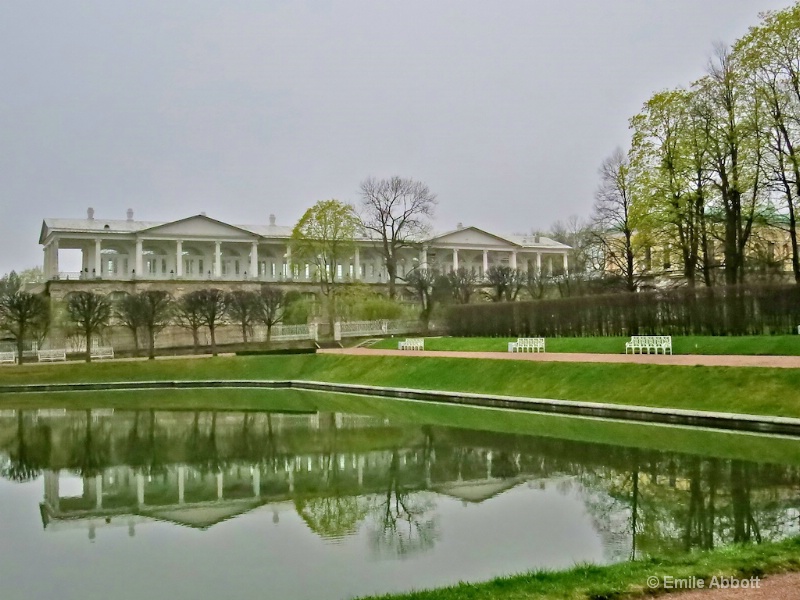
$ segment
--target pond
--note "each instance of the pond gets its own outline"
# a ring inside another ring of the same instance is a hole
[[[567,568],[579,562],[607,563],[741,542],[757,543],[797,534],[800,521],[800,451],[796,440],[455,407],[423,407],[418,403],[360,400],[306,393],[299,399],[285,391],[251,391],[245,404],[238,395],[225,410],[227,392],[217,391],[213,402],[187,410],[173,410],[180,399],[201,392],[171,392],[168,410],[151,395],[131,398],[118,394],[26,398],[17,407],[0,409],[0,583],[4,600],[56,597],[62,599],[132,599],[229,598],[334,599],[431,587],[541,568]]]

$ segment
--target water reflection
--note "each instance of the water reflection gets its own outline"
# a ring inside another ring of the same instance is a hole
[[[2,477],[14,482],[29,482],[42,475],[43,497],[40,507],[42,523],[47,532],[82,527],[93,540],[100,528],[123,526],[135,537],[138,524],[155,521],[204,530],[263,506],[276,524],[288,510],[296,514],[315,535],[334,544],[362,534],[374,558],[408,557],[433,552],[444,533],[438,504],[449,497],[468,505],[489,503],[513,488],[532,495],[547,489],[566,499],[576,497],[581,502],[608,561],[638,558],[647,554],[705,549],[732,542],[762,542],[797,533],[800,520],[800,469],[790,466],[708,458],[546,438],[490,433],[445,427],[410,425],[379,417],[331,413],[204,412],[31,410],[1,412]]]

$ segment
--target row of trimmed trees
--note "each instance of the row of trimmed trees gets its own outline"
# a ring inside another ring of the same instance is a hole
[[[127,294],[115,300],[107,296],[86,291],[73,292],[66,297],[65,320],[85,339],[87,351],[87,362],[91,361],[91,346],[93,338],[99,335],[110,325],[117,324],[127,328],[133,336],[136,355],[142,342],[146,343],[148,358],[155,358],[155,336],[170,325],[177,325],[192,331],[194,353],[199,351],[199,333],[202,328],[208,329],[212,354],[217,355],[216,330],[221,324],[234,323],[240,326],[244,344],[248,343],[248,333],[257,325],[267,326],[267,342],[270,338],[272,328],[282,320],[286,294],[280,289],[264,285],[258,292],[241,290],[229,292],[214,288],[192,291],[176,299],[164,290],[148,290],[133,294]]]
[[[86,341],[86,361],[91,362],[92,340],[112,325],[124,326],[132,333],[136,355],[144,342],[149,358],[155,357],[155,337],[169,325],[182,326],[192,332],[194,352],[199,352],[199,332],[205,327],[209,333],[212,354],[216,355],[216,329],[222,324],[237,324],[241,329],[243,343],[248,343],[248,336],[256,325],[266,326],[268,342],[273,327],[282,321],[287,303],[284,290],[265,285],[258,291],[240,291],[225,292],[219,289],[203,289],[194,291],[177,298],[162,290],[149,290],[114,298],[110,296],[87,291],[76,291],[67,295],[63,308],[63,325]],[[14,340],[18,360],[21,364],[26,342],[35,341],[41,344],[49,332],[52,322],[49,298],[43,295],[23,291],[19,278],[13,272],[0,280],[0,332]]]

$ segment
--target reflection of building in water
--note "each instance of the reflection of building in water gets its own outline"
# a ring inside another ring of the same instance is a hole
[[[189,412],[145,411],[39,411],[0,412],[0,464],[3,478],[24,483],[44,474],[43,522],[48,531],[82,526],[92,538],[99,527],[127,526],[132,536],[138,523],[161,521],[202,529],[253,510],[263,511],[279,522],[282,511],[295,511],[311,530],[326,539],[338,539],[358,532],[364,523],[375,544],[399,553],[429,549],[437,536],[435,503],[446,497],[477,504],[522,484],[578,499],[583,503],[610,559],[715,546],[736,541],[771,540],[798,533],[800,469],[792,465],[756,463],[569,440],[400,423],[380,417],[324,413]]]

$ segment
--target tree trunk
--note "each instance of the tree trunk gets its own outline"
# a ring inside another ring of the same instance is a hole
[[[199,336],[198,327],[192,327],[193,349],[193,353],[198,355],[199,351]]]
[[[213,324],[209,324],[209,329],[211,341],[212,356],[217,356],[217,352],[215,336],[215,324],[211,323]]]
[[[19,331],[19,335],[16,340],[17,352],[17,361],[18,365],[23,365],[23,358],[24,346],[23,342],[24,334],[24,329],[22,326]]]
[[[243,341],[244,345],[247,345],[248,341],[247,336],[247,330],[246,323],[242,322],[242,333]]]
[[[155,333],[153,329],[150,329],[148,333],[148,356],[149,360],[155,360]]]
[[[387,257],[386,264],[387,273],[388,293],[390,299],[394,299],[396,295],[396,284],[395,280],[396,278],[397,268],[396,259],[393,257]]]
[[[91,335],[91,331],[87,329],[84,333],[86,342],[86,362],[89,363],[91,362],[91,341],[92,336]]]

